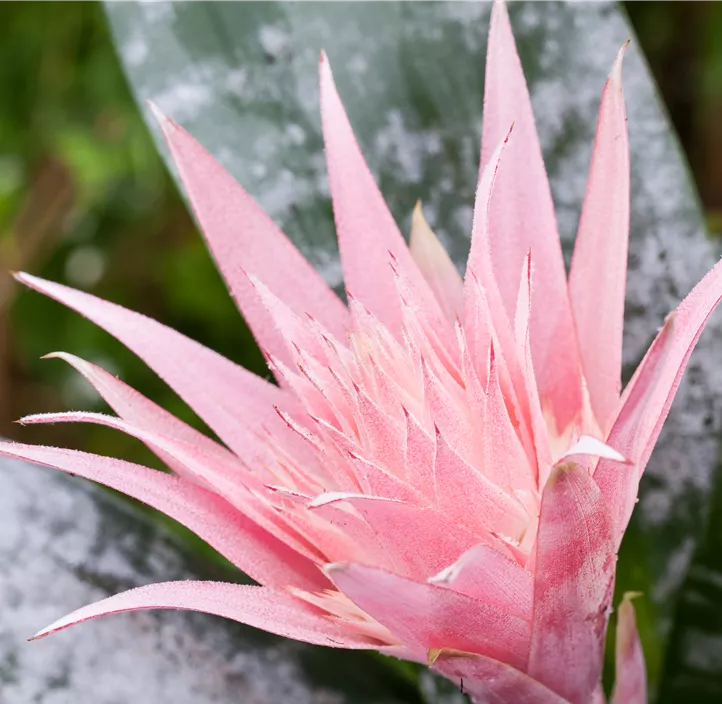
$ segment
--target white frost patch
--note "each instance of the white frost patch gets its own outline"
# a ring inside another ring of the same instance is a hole
[[[285,134],[290,144],[297,146],[303,145],[306,141],[306,133],[300,125],[293,123],[286,125]]]
[[[409,183],[418,183],[423,179],[425,158],[440,153],[442,148],[441,136],[436,132],[416,132],[408,130],[404,123],[403,113],[397,109],[392,109],[387,116],[387,124],[377,132],[374,145],[376,153],[385,161],[395,163],[399,168],[395,175],[399,180]]]
[[[530,3],[525,5],[522,12],[517,13],[514,24],[514,29],[521,34],[531,33],[537,29],[545,18],[543,6],[535,5]]]
[[[271,216],[275,218],[287,211],[290,206],[298,201],[299,190],[300,184],[293,173],[287,169],[283,169],[278,174],[273,183],[266,187],[263,192],[263,199],[264,207]]]
[[[238,154],[231,147],[224,143],[221,147],[216,149],[214,155],[217,161],[228,170],[231,171],[234,163],[238,159]]]
[[[324,152],[317,152],[310,156],[310,165],[315,176],[313,189],[316,196],[322,196],[330,199],[330,188],[326,163]]]
[[[539,127],[539,137],[542,148],[547,149],[551,147],[563,130],[569,115],[579,107],[579,88],[575,83],[567,84],[555,78],[535,82],[533,89],[533,102],[535,118]]]
[[[472,3],[450,3],[442,5],[444,17],[462,24],[480,25],[484,25],[488,24],[488,18],[491,9],[491,5],[487,3],[476,2]],[[484,32],[479,32],[477,27],[477,33],[484,37]]]
[[[251,175],[256,179],[260,179],[264,178],[267,174],[268,170],[266,165],[261,162],[254,162],[250,168]]]
[[[160,107],[163,112],[179,123],[194,121],[204,109],[211,108],[215,101],[214,91],[208,82],[195,80],[184,82],[179,80],[155,97],[155,101]]]
[[[457,225],[458,230],[462,232],[471,232],[471,228],[473,219],[473,207],[470,205],[460,206],[454,213],[454,219]]]
[[[135,32],[129,36],[123,45],[123,55],[129,67],[134,68],[138,68],[145,62],[148,57],[150,52],[145,36],[139,32]]]
[[[330,286],[334,287],[340,285],[343,280],[343,273],[341,263],[337,254],[333,254],[325,249],[313,248],[313,264],[315,269]]]
[[[512,15],[513,19],[513,28],[515,32],[515,36],[531,34],[542,26],[546,35],[550,34],[555,35],[559,33],[566,13],[557,11],[548,11],[547,3],[527,3],[522,6],[521,11]]]
[[[360,77],[366,74],[368,70],[368,59],[362,54],[355,54],[348,62],[347,66],[350,73],[355,77]]]
[[[272,25],[263,25],[259,31],[259,39],[263,49],[268,54],[272,56],[277,56],[282,53],[290,44],[290,38],[287,32],[276,26]]]
[[[244,76],[244,69],[230,70],[225,62],[215,58],[204,61],[196,63],[183,72],[172,76],[172,81],[165,84],[155,95],[153,99],[165,113],[178,122],[191,122],[196,120],[204,110],[216,108],[218,97],[217,86],[223,86],[227,91],[238,92],[247,85]]]
[[[230,92],[236,94],[242,93],[248,81],[248,70],[245,68],[236,68],[229,70],[226,74],[224,84],[225,89]]]
[[[491,4],[480,2],[466,2],[462,3],[450,2],[443,4],[443,17],[458,23],[461,29],[464,43],[468,51],[473,54],[481,51],[486,45],[486,33],[478,29],[482,26],[488,26]]]
[[[172,2],[140,2],[136,5],[143,15],[144,21],[150,25],[165,23],[172,21],[172,16],[176,13]]]

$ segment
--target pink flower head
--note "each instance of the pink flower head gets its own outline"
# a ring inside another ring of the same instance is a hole
[[[0,452],[93,479],[147,503],[187,526],[262,586],[186,581],[145,586],[80,609],[38,633],[38,637],[103,614],[150,608],[203,610],[309,643],[380,651],[424,663],[463,685],[477,701],[587,704],[604,701],[600,679],[617,550],[633,509],[639,482],[695,342],[722,294],[722,265],[717,265],[669,317],[623,393],[620,378],[629,211],[629,169],[620,52],[602,94],[595,145],[571,271],[566,277],[549,189],[526,85],[503,3],[494,5],[488,46],[481,167],[466,276],[462,280],[417,207],[408,248],[360,153],[324,55],[320,65],[321,109],[331,191],[348,298],[345,306],[248,194],[181,128],[160,114],[164,134],[211,250],[279,383],[276,387],[158,322],[77,291],[21,273],[19,280],[80,312],[122,341],[162,377],[218,435],[224,446],[196,432],[105,371],[72,355],[57,353],[91,382],[118,414],[66,413],[26,417],[25,422],[85,421],[115,427],[145,442],[173,470],[173,476],[119,460],[69,450],[4,443]],[[615,704],[645,702],[644,664],[630,603],[621,607]]]

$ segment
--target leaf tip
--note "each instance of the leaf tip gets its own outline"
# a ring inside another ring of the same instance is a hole
[[[621,90],[622,82],[622,63],[627,50],[632,40],[628,39],[621,47],[614,62],[609,78],[611,84],[619,90]]]
[[[553,466],[546,483],[547,487],[551,487],[564,480],[578,470],[579,466],[576,462],[570,461],[562,461]]]
[[[628,591],[623,594],[622,600],[622,604],[631,602],[644,596],[644,592],[638,591]]]
[[[175,123],[166,115],[161,110],[156,103],[149,99],[145,100],[147,105],[163,132],[167,134],[169,130],[175,127]]]
[[[33,635],[27,638],[27,642],[31,642],[39,640],[45,637],[52,632],[46,628],[41,630],[37,632]]]
[[[434,649],[430,648],[427,652],[427,663],[429,668],[432,668],[442,653],[442,649]]]

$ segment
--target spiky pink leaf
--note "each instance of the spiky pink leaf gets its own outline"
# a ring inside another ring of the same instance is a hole
[[[722,298],[722,261],[718,263],[689,294],[668,318],[623,393],[621,409],[606,442],[634,463],[634,467],[621,467],[613,461],[601,459],[594,470],[594,479],[604,495],[614,518],[619,543],[629,521],[636,499],[639,481],[668,413],[690,356],[710,316]]]
[[[509,317],[514,315],[517,293],[517,277],[526,254],[531,250],[538,269],[536,288],[540,299],[544,301],[544,315],[534,316],[531,329],[532,358],[539,380],[540,394],[550,407],[561,429],[574,420],[581,406],[581,387],[577,346],[567,291],[566,278],[552,200],[534,120],[530,99],[504,2],[494,2],[487,48],[481,160],[481,173],[493,160],[496,147],[514,124],[513,135],[499,169],[489,209],[490,251],[503,303]],[[478,271],[477,253],[470,261],[471,268]]]
[[[275,634],[314,644],[355,649],[368,649],[374,647],[375,641],[349,631],[300,600],[286,594],[266,588],[218,582],[186,581],[158,583],[140,587],[121,593],[82,608],[60,619],[37,633],[33,638],[40,638],[78,623],[104,615],[148,609],[174,609],[198,611],[220,616],[265,630]]]
[[[296,409],[297,403],[294,397],[209,349],[152,319],[91,295],[26,274],[22,273],[15,276],[19,281],[79,312],[118,339],[150,366],[240,457],[247,451],[245,428],[260,433],[265,426],[278,429],[281,437],[288,436],[288,430],[273,408]],[[189,370],[203,370],[202,374],[189,372]]]
[[[607,431],[618,408],[621,387],[622,341],[629,227],[630,195],[629,150],[621,75],[624,46],[618,55],[603,91],[589,176],[569,277],[569,291],[579,343],[582,366],[595,416],[603,431]]]
[[[75,368],[88,381],[115,412],[127,422],[161,434],[197,446],[210,456],[220,456],[227,462],[234,457],[227,449],[180,420],[123,382],[117,377],[98,366],[71,354],[60,352],[56,352],[44,357],[62,359]],[[160,452],[161,459],[178,474],[188,479],[193,479],[184,466],[169,455]]]
[[[231,506],[226,500],[199,486],[151,469],[120,460],[66,449],[10,443],[0,443],[0,455],[41,464],[92,480],[121,492],[163,512],[191,530],[251,577],[264,584],[281,586],[291,584],[308,589],[322,588],[326,580],[312,563],[271,535]]]
[[[343,339],[348,321],[348,313],[343,304],[296,248],[271,219],[221,165],[188,133],[153,107],[197,218],[216,261],[238,305],[261,347],[284,359],[288,359],[283,337],[277,331],[272,317],[260,301],[245,273],[257,277],[299,314],[309,313],[320,321],[339,338]]]
[[[634,606],[632,601],[633,595],[625,595],[618,609],[615,654],[616,658],[615,675],[615,683],[610,704],[647,704],[647,686],[646,667],[639,635],[637,628]]]
[[[400,309],[391,269],[392,258],[410,280],[418,301],[430,310],[438,305],[409,252],[406,244],[364,159],[336,89],[328,58],[322,53],[320,64],[320,82],[322,125],[331,193],[346,288],[393,332],[398,334],[400,325]]]

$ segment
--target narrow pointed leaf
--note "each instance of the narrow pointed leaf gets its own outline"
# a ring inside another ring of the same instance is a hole
[[[244,427],[260,430],[264,423],[276,428],[283,434],[288,434],[273,407],[292,408],[295,400],[273,385],[209,349],[152,319],[82,292],[26,274],[17,274],[19,281],[79,312],[117,338],[140,357],[189,404],[230,447],[242,455],[245,449],[244,437],[239,433]],[[188,369],[204,369],[204,375],[189,374]],[[233,398],[232,408],[229,402],[229,393]]]
[[[647,683],[645,662],[636,622],[635,610],[631,596],[625,595],[617,611],[615,683],[611,699],[611,704],[647,704]]]
[[[629,150],[622,84],[622,60],[626,44],[618,55],[602,94],[594,149],[569,278],[569,289],[579,343],[582,365],[594,412],[603,431],[607,430],[616,412],[621,391],[622,337],[629,229],[630,195],[629,170]]]
[[[513,135],[499,169],[489,210],[490,246],[493,264],[499,282],[501,297],[509,317],[513,317],[516,303],[518,274],[530,249],[537,266],[536,288],[538,297],[544,301],[545,314],[533,317],[531,332],[532,356],[538,376],[542,398],[548,403],[561,430],[573,421],[581,406],[577,345],[567,291],[566,278],[553,204],[526,82],[518,55],[505,4],[496,1],[493,6],[487,53],[481,162],[482,171],[493,159],[493,152],[513,124]]]
[[[463,307],[463,282],[458,270],[443,245],[439,240],[425,219],[420,200],[413,209],[409,247],[411,255],[428,283],[443,311],[449,320],[454,320],[462,315]]]
[[[322,120],[328,171],[345,286],[357,298],[392,331],[397,332],[400,324],[400,311],[392,274],[392,258],[409,279],[419,301],[430,305],[433,300],[431,292],[409,252],[407,246],[363,157],[336,89],[328,58],[322,53],[320,65],[320,90]],[[368,271],[374,271],[374,278],[368,276]]]
[[[349,648],[366,649],[373,647],[373,641],[351,634],[318,612],[310,609],[301,601],[288,595],[265,588],[217,582],[188,581],[158,583],[133,589],[81,608],[53,623],[35,634],[34,638],[40,638],[81,622],[105,615],[148,609],[174,609],[198,611],[220,616],[262,629],[282,636],[320,645]]]
[[[293,584],[310,589],[319,588],[324,581],[313,564],[272,536],[235,509],[226,501],[208,490],[161,472],[119,460],[66,449],[8,443],[0,443],[0,454],[48,466],[95,481],[125,494],[161,511],[190,529],[251,577],[262,583],[274,585]]]
[[[153,105],[155,113],[209,246],[235,299],[261,347],[282,358],[287,357],[286,348],[274,325],[272,317],[260,301],[246,274],[250,274],[261,280],[297,312],[313,315],[339,337],[344,336],[348,317],[344,305],[270,218],[233,178],[191,135]]]
[[[719,262],[670,315],[625,390],[622,398],[623,406],[611,429],[607,442],[634,463],[634,467],[624,468],[611,460],[601,459],[594,472],[595,481],[603,492],[613,514],[619,537],[628,524],[634,506],[640,479],[671,406],[691,354],[709,318],[722,298],[722,262]]]

